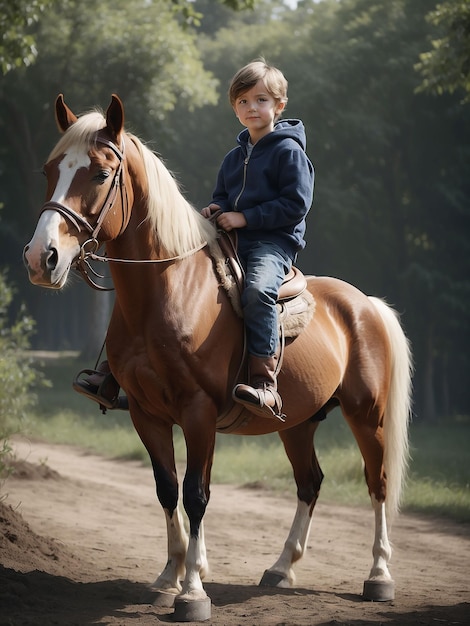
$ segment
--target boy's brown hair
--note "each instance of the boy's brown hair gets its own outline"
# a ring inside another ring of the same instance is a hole
[[[269,94],[277,100],[281,102],[287,103],[287,92],[288,82],[281,71],[275,67],[268,65],[264,59],[260,58],[251,62],[239,70],[232,79],[230,84],[228,93],[230,102],[233,107],[238,97],[253,87],[259,80],[263,80]]]

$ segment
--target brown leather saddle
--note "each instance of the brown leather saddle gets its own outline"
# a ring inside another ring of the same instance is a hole
[[[239,293],[243,292],[244,278],[244,273],[237,252],[237,247],[236,232],[219,231],[218,237],[218,241],[220,248],[226,259],[226,264],[230,271],[237,285]],[[305,290],[307,286],[307,280],[302,271],[293,265],[292,268],[285,278],[279,290],[278,298],[278,302],[291,300],[302,294]]]

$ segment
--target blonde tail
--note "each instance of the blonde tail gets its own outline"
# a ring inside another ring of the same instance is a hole
[[[374,297],[369,297],[379,313],[387,330],[391,351],[391,371],[390,388],[384,416],[384,464],[387,477],[386,509],[389,520],[398,512],[409,463],[409,436],[408,432],[411,415],[413,365],[410,344],[401,326],[397,312],[383,301]]]

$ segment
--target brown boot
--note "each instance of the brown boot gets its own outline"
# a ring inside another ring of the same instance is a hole
[[[110,370],[108,361],[103,361],[96,370],[85,369],[78,374],[73,383],[74,390],[99,403],[102,409],[117,409],[128,410],[128,402],[126,396],[119,396],[120,387]]]
[[[258,357],[250,355],[249,359],[250,381],[250,385],[246,384],[240,384],[236,385],[233,391],[233,399],[243,405],[251,411],[264,417],[276,418],[284,423],[286,418],[282,411],[282,401],[277,389],[277,376],[278,354],[271,357]]]

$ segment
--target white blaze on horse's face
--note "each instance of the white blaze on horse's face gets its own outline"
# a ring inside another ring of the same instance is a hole
[[[41,215],[30,243],[24,248],[24,260],[28,270],[30,281],[34,284],[57,289],[63,287],[66,282],[71,265],[79,253],[80,245],[76,235],[67,233],[69,229],[63,229],[64,219],[57,211],[45,210]],[[64,155],[58,166],[58,180],[50,201],[66,205],[70,189],[75,176],[81,168],[89,168],[91,161],[87,151],[83,149],[79,150],[75,147],[71,147]]]
[[[51,201],[61,203],[65,203],[66,198],[72,182],[78,170],[82,168],[89,168],[91,161],[87,151],[79,150],[75,147],[71,147],[65,154],[65,155],[58,167],[59,171],[59,177],[56,188],[51,198]]]

